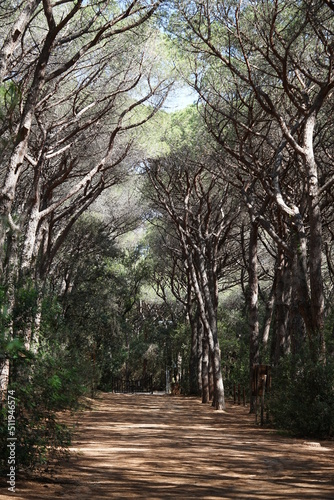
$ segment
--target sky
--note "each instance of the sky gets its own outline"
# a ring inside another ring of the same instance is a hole
[[[179,87],[172,91],[168,97],[163,107],[166,112],[172,112],[180,110],[192,104],[197,101],[198,97],[197,93],[192,89],[188,86],[182,86],[184,87]]]

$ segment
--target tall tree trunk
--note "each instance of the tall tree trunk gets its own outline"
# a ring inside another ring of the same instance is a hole
[[[199,257],[199,266],[201,278],[201,283],[205,299],[206,309],[208,319],[209,335],[208,335],[212,364],[214,383],[214,405],[215,409],[220,410],[225,409],[225,399],[221,365],[221,352],[219,346],[217,323],[217,295],[218,283],[215,275],[215,279],[211,278],[211,287],[205,267],[205,261],[204,254],[203,251]]]
[[[267,351],[270,331],[271,326],[275,301],[275,292],[276,286],[277,272],[276,270],[274,280],[272,284],[266,304],[265,313],[263,324],[261,339],[262,337],[262,345],[263,355],[265,355]]]
[[[258,257],[257,253],[258,241],[258,224],[252,221],[251,226],[249,244],[249,260],[248,264],[249,272],[249,322],[250,344],[249,367],[250,401],[250,413],[254,413],[255,409],[255,400],[252,394],[252,370],[254,365],[259,363],[259,331],[258,308]]]
[[[207,337],[209,344],[210,351],[214,354],[214,359],[213,372],[215,379],[216,396],[215,399],[215,409],[220,410],[225,408],[225,403],[224,388],[222,376],[220,351],[217,333],[217,310],[214,306],[210,293],[209,284],[205,267],[205,258],[203,254],[198,255],[198,273],[201,280],[201,284],[200,286],[192,256],[189,252],[186,244],[184,249],[187,256],[191,273],[191,277],[199,309],[200,315],[203,325],[205,334]]]
[[[289,351],[290,345],[290,333],[288,329],[291,300],[291,272],[289,264],[283,254],[284,253],[280,253],[279,258],[279,266],[277,274],[276,293],[276,337],[275,360],[275,364],[277,365],[282,357]]]
[[[5,285],[7,289],[6,296],[6,301],[7,313],[9,320],[9,324],[7,334],[7,338],[9,341],[13,339],[14,330],[13,321],[13,314],[15,302],[15,293],[18,277],[18,258],[19,230],[12,222],[10,229],[6,235],[7,244],[6,247],[5,270],[5,275],[3,278],[3,285]],[[0,381],[1,399],[5,398],[7,393],[9,381],[9,376],[11,367],[11,363],[8,358],[4,358],[0,366]]]
[[[307,335],[306,326],[305,322],[300,310],[298,302],[296,298],[299,294],[297,286],[298,288],[298,280],[294,279],[297,274],[298,276],[299,270],[298,256],[296,252],[292,259],[291,280],[291,292],[293,299],[291,302],[289,325],[291,344],[292,353],[297,354],[300,350],[304,344],[307,339]]]
[[[189,320],[191,328],[191,348],[189,364],[189,393],[192,395],[199,395],[198,378],[198,344],[199,340],[198,323],[198,314],[195,310],[193,301],[192,300],[190,306],[188,303],[188,310]]]
[[[308,188],[308,205],[310,233],[309,244],[309,268],[311,300],[311,311],[313,327],[313,340],[314,348],[324,354],[324,339],[323,335],[324,321],[324,295],[322,273],[322,225],[321,208],[319,196],[319,188],[318,171],[314,156],[313,145],[313,139],[314,129],[316,122],[316,113],[315,110],[305,123],[304,136],[305,163],[307,176]]]
[[[202,386],[202,379],[203,381],[202,372],[203,348],[203,325],[200,317],[198,313],[197,314],[197,333],[198,337],[197,344],[197,378],[198,378],[197,382],[199,393],[200,394],[202,394],[203,387]]]
[[[15,197],[17,186],[21,173],[27,151],[35,110],[39,95],[44,83],[46,67],[50,55],[51,41],[48,36],[44,45],[36,68],[33,80],[24,107],[18,131],[10,158],[9,164],[5,174],[2,188],[0,194],[0,215],[2,219],[2,223],[0,227],[0,247],[3,247],[5,239],[5,222],[8,217],[11,217],[11,212]]]
[[[36,256],[36,242],[38,231],[39,221],[40,223],[39,212],[36,206],[34,211],[32,211],[27,222],[24,241],[22,252],[21,262],[20,269],[23,276],[28,274],[31,275],[32,273],[32,269],[33,257]]]
[[[308,279],[307,248],[306,231],[303,223],[300,217],[296,221],[296,230],[293,236],[294,251],[296,252],[292,284],[292,289],[297,292],[294,300],[298,306],[298,309],[303,319],[313,357],[315,361],[318,359],[319,351],[319,346],[317,341],[318,337],[318,333],[315,329],[312,312],[310,291],[309,286]]]
[[[202,340],[202,350],[203,354],[202,359],[202,403],[208,403],[210,399],[209,382],[209,345],[208,340],[206,336],[204,336]]]
[[[209,346],[209,400],[212,401],[212,406],[215,407],[215,384],[214,375],[213,360],[212,353]]]

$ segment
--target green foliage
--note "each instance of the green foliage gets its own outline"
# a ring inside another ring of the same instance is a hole
[[[32,381],[36,386],[35,393],[40,399],[42,406],[51,411],[59,411],[64,409],[75,408],[78,406],[78,399],[85,391],[85,387],[83,381],[83,373],[87,368],[84,362],[80,363],[78,357],[65,346],[54,341],[50,344],[45,341],[40,345],[38,353],[34,361],[35,369],[33,370]]]
[[[233,386],[239,384],[247,389],[249,384],[249,330],[247,320],[244,309],[243,299],[239,293],[234,291],[230,291],[223,296],[221,302],[218,314],[218,328],[222,357],[222,365],[224,376],[225,391],[227,396],[233,395]]]
[[[43,466],[53,457],[62,456],[67,453],[67,448],[70,443],[70,429],[59,421],[58,412],[67,409],[78,409],[78,399],[85,391],[80,379],[79,367],[73,364],[73,360],[68,352],[60,347],[53,344],[52,346],[44,345],[34,357],[17,358],[11,366],[10,389],[15,395],[15,413],[17,444],[16,453],[18,469],[26,468],[35,469]],[[0,435],[1,456],[3,460],[0,467],[5,468],[6,462],[7,413],[5,407],[1,411]]]
[[[172,363],[172,382],[176,382],[177,375],[182,376],[179,381],[182,394],[188,394],[190,385],[189,374],[190,353],[191,347],[191,336],[190,325],[180,318],[177,325],[174,328],[171,333],[170,339],[171,343]]]
[[[294,435],[304,437],[325,438],[334,437],[334,363],[331,358],[327,363],[314,363],[308,351],[303,351],[296,357],[291,355],[282,360],[280,364],[273,372],[273,385],[270,396],[269,408],[273,423],[276,428],[288,431]]]
[[[37,304],[38,292],[36,288],[32,282],[28,281],[20,286],[18,286],[15,292],[15,303],[13,311],[13,315],[14,331],[19,334],[23,334],[29,325],[33,325],[34,319],[36,315],[37,311]]]
[[[334,355],[334,307],[331,305],[329,305],[325,319],[324,332],[324,336],[328,353],[332,356]]]
[[[25,348],[24,343],[22,339],[16,337],[12,339],[8,337],[3,337],[3,335],[0,339],[0,350],[5,353],[8,358],[12,360],[18,359],[20,357],[30,357],[30,353]]]
[[[26,286],[18,289],[16,295],[16,303],[11,317],[2,318],[2,324],[12,321],[20,333],[20,337],[11,337],[6,328],[0,334],[0,350],[10,362],[9,390],[15,394],[15,430],[17,438],[16,457],[18,468],[38,468],[44,465],[51,457],[65,454],[70,440],[70,430],[58,420],[58,412],[67,409],[77,409],[80,396],[85,392],[82,374],[87,372],[79,354],[70,352],[60,334],[59,321],[57,330],[57,317],[59,313],[59,305],[55,299],[51,300],[46,297],[42,306],[42,318],[38,345],[34,345],[33,350],[27,350],[24,341],[24,327],[32,324],[36,309],[36,291]],[[7,408],[5,403],[0,411],[0,469],[6,469],[7,447]]]
[[[59,281],[63,275],[71,277],[71,286],[62,297],[60,302],[49,300],[45,307],[42,330],[50,342],[59,342],[69,350],[74,361],[80,368],[83,385],[89,389],[94,396],[96,389],[111,390],[113,376],[135,375],[143,369],[142,359],[148,348],[143,327],[143,320],[140,308],[141,292],[150,272],[145,247],[138,242],[134,245],[123,249],[116,247],[112,238],[101,221],[93,217],[83,217],[74,228],[64,248],[59,267]]]
[[[161,157],[179,151],[186,150],[196,156],[199,152],[203,152],[207,148],[211,140],[211,136],[209,136],[198,111],[196,105],[190,105],[185,108],[172,113],[167,113],[164,111],[159,111],[153,119],[145,125],[140,135],[141,145],[144,150],[145,156],[151,158]]]
[[[193,150],[194,158],[199,153],[203,154],[205,150],[210,142],[210,138],[208,134],[195,104],[184,109],[176,112],[171,115],[171,126],[168,134],[166,138],[168,143],[172,146],[174,152],[178,150],[181,153],[185,149],[189,151]]]
[[[9,119],[11,115],[20,101],[21,97],[20,89],[18,87],[14,82],[8,81],[0,85],[0,120]]]
[[[2,286],[0,286],[0,338],[0,343],[1,341],[2,343],[1,338],[5,339],[5,334],[8,330],[9,325],[11,320],[11,317],[8,311],[8,305],[6,299],[6,288]],[[4,346],[0,345],[0,349]]]

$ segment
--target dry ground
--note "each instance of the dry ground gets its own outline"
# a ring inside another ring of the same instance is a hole
[[[114,499],[208,499],[315,500],[334,499],[334,442],[313,443],[309,441],[281,437],[270,430],[256,427],[246,407],[229,405],[226,412],[216,412],[210,406],[201,404],[197,399],[156,395],[133,395],[101,394],[94,403],[92,411],[87,410],[80,414],[80,422],[73,440],[72,451],[76,453],[66,462],[62,462],[51,477],[33,481],[18,477],[16,494],[9,494],[4,486],[0,492],[0,498],[11,498],[17,500],[45,500],[61,498],[67,500]]]

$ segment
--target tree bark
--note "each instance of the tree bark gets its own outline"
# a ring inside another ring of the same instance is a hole
[[[290,341],[290,333],[288,328],[291,302],[291,272],[290,267],[283,254],[280,254],[279,258],[280,260],[277,272],[276,295],[276,336],[275,359],[275,364],[277,365],[281,359],[289,352],[291,342]]]
[[[249,323],[250,345],[249,363],[250,397],[250,413],[255,413],[255,400],[252,394],[252,373],[253,365],[258,364],[260,355],[259,352],[259,330],[258,307],[258,228],[258,224],[252,220],[251,225],[249,243],[249,259],[248,263],[249,273]]]
[[[1,360],[0,371],[0,407],[5,404],[5,403],[7,399],[7,394],[9,382],[10,364],[10,360],[6,358],[5,358]]]
[[[190,299],[191,303],[188,307],[188,312],[191,329],[191,347],[189,365],[189,393],[192,395],[199,395],[198,376],[198,346],[199,338],[197,312],[195,310],[193,301]]]
[[[207,403],[210,401],[209,380],[209,344],[207,339],[205,335],[202,341],[202,349],[203,353],[202,360],[202,403]]]
[[[319,188],[318,171],[314,156],[313,143],[313,137],[316,120],[316,114],[314,111],[311,116],[307,119],[304,130],[304,138],[305,164],[307,176],[308,190],[308,206],[310,231],[309,244],[309,268],[311,301],[311,311],[313,327],[313,338],[314,348],[324,355],[324,338],[323,334],[324,322],[324,296],[322,272],[322,221],[321,208],[319,196]]]
[[[0,57],[0,81],[2,82],[6,75],[8,63],[17,46],[18,46],[22,38],[22,35],[24,32],[31,19],[32,14],[38,5],[42,0],[26,0],[23,8],[17,19],[8,33],[1,50]]]
[[[275,292],[276,286],[277,272],[276,270],[274,280],[271,287],[268,299],[267,299],[264,319],[263,323],[262,336],[261,334],[262,340],[262,349],[265,354],[267,350],[270,331],[271,326],[275,301]]]
[[[216,290],[210,290],[210,287],[205,268],[204,255],[199,255],[199,266],[201,278],[201,284],[205,300],[206,307],[204,307],[204,303],[200,308],[202,319],[204,326],[207,330],[210,351],[211,355],[213,375],[214,385],[214,403],[215,409],[220,410],[225,409],[224,387],[223,383],[221,365],[221,354],[219,346],[217,327],[217,308],[214,303],[214,299],[212,299],[211,293],[216,293]]]
[[[202,394],[203,389],[202,382],[203,378],[202,375],[202,371],[203,349],[203,327],[202,322],[198,313],[197,314],[197,333],[198,337],[197,342],[197,382],[198,386],[199,394]]]

